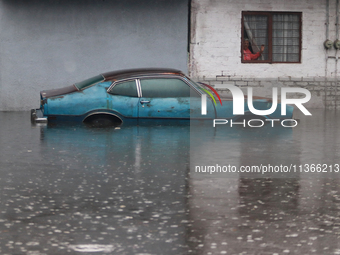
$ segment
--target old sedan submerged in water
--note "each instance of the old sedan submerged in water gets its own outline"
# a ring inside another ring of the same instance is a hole
[[[235,119],[241,117],[233,115],[233,98],[220,99],[212,87],[194,82],[180,71],[172,69],[131,69],[104,73],[73,85],[58,89],[42,91],[40,94],[41,100],[40,108],[31,110],[31,119],[36,122],[75,121],[90,123],[101,123],[118,125],[130,122],[137,123],[141,121],[151,119],[184,120],[196,119],[200,120],[217,119]],[[245,99],[244,109],[245,115],[256,118],[273,119],[292,118],[293,107],[287,106],[286,115],[282,116],[280,103],[278,104],[276,110],[267,116],[252,116]],[[263,98],[253,98],[253,107],[259,110],[271,109],[272,100]],[[204,97],[205,102],[203,114],[202,108]]]

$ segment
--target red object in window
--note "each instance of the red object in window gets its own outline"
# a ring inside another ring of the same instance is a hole
[[[258,52],[254,54],[248,49],[244,50],[243,51],[243,56],[244,60],[255,60],[260,57],[261,54],[262,53]]]

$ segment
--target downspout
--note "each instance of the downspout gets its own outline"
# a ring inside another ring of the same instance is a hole
[[[336,84],[335,89],[336,94],[335,95],[335,109],[337,109],[338,89],[338,51],[339,49],[337,47],[335,58],[335,80]],[[336,42],[338,42],[339,38],[339,0],[336,0]]]
[[[191,53],[191,14],[191,0],[188,0],[188,12],[187,29],[187,63],[188,73],[190,77],[191,71],[191,59],[190,61]]]
[[[326,0],[326,39],[329,39],[329,0]]]
[[[199,43],[196,43],[197,36],[196,34],[197,18],[196,16],[198,15],[197,12],[196,2],[192,0],[188,0],[188,49],[189,53],[188,62],[188,74],[190,78],[196,77],[198,73],[197,70],[197,64],[195,60],[196,45],[199,45]]]
[[[329,0],[326,0],[326,24],[325,22],[326,26],[326,40],[330,39],[329,38]],[[325,57],[325,78],[327,77],[328,61],[328,51],[326,48],[325,54],[326,52]]]
[[[326,28],[326,40],[324,44],[325,48],[325,79],[327,79],[328,63],[328,50],[330,45],[328,45],[328,48],[326,42],[329,41],[329,0],[326,0],[326,24],[325,22]],[[326,108],[327,106],[327,90],[325,85],[324,87],[324,101]]]
[[[335,23],[336,27],[336,39],[334,43],[334,48],[336,49],[335,58],[335,77],[337,80],[337,71],[338,67],[337,69],[338,59],[338,50],[339,50],[337,45],[336,45],[339,40],[339,0],[336,0],[336,25]]]
[[[338,25],[339,21],[339,0],[336,0],[336,39],[340,39],[337,37],[339,37],[339,33],[338,29],[339,25],[338,27],[339,23]]]

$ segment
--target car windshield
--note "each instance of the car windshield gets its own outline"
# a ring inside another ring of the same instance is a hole
[[[96,76],[95,76],[91,78],[85,80],[78,83],[75,83],[75,87],[76,86],[78,90],[84,89],[90,86],[99,82],[104,81],[104,77],[102,75],[98,75]]]

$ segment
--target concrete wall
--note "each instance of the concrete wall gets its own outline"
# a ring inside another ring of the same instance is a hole
[[[288,0],[284,1],[278,0],[192,0],[190,56],[189,68],[191,76],[195,79],[208,82],[212,84],[220,84],[216,87],[223,90],[223,84],[229,83],[244,87],[251,86],[259,88],[253,91],[259,95],[271,96],[271,89],[274,85],[278,87],[287,86],[298,86],[305,87],[312,92],[312,99],[309,103],[310,107],[325,107],[329,108],[340,107],[339,67],[338,60],[340,53],[336,49],[325,50],[323,44],[326,39],[327,8],[325,0]],[[265,64],[241,63],[241,23],[242,11],[275,11],[302,12],[302,62],[297,64]],[[329,39],[336,40],[336,0],[329,0]]]
[[[187,72],[187,44],[188,0],[143,0],[139,1],[125,0],[0,0],[0,110],[28,110],[39,106],[39,90],[55,88],[69,85],[100,73],[119,69],[145,67],[168,67],[180,69]]]

